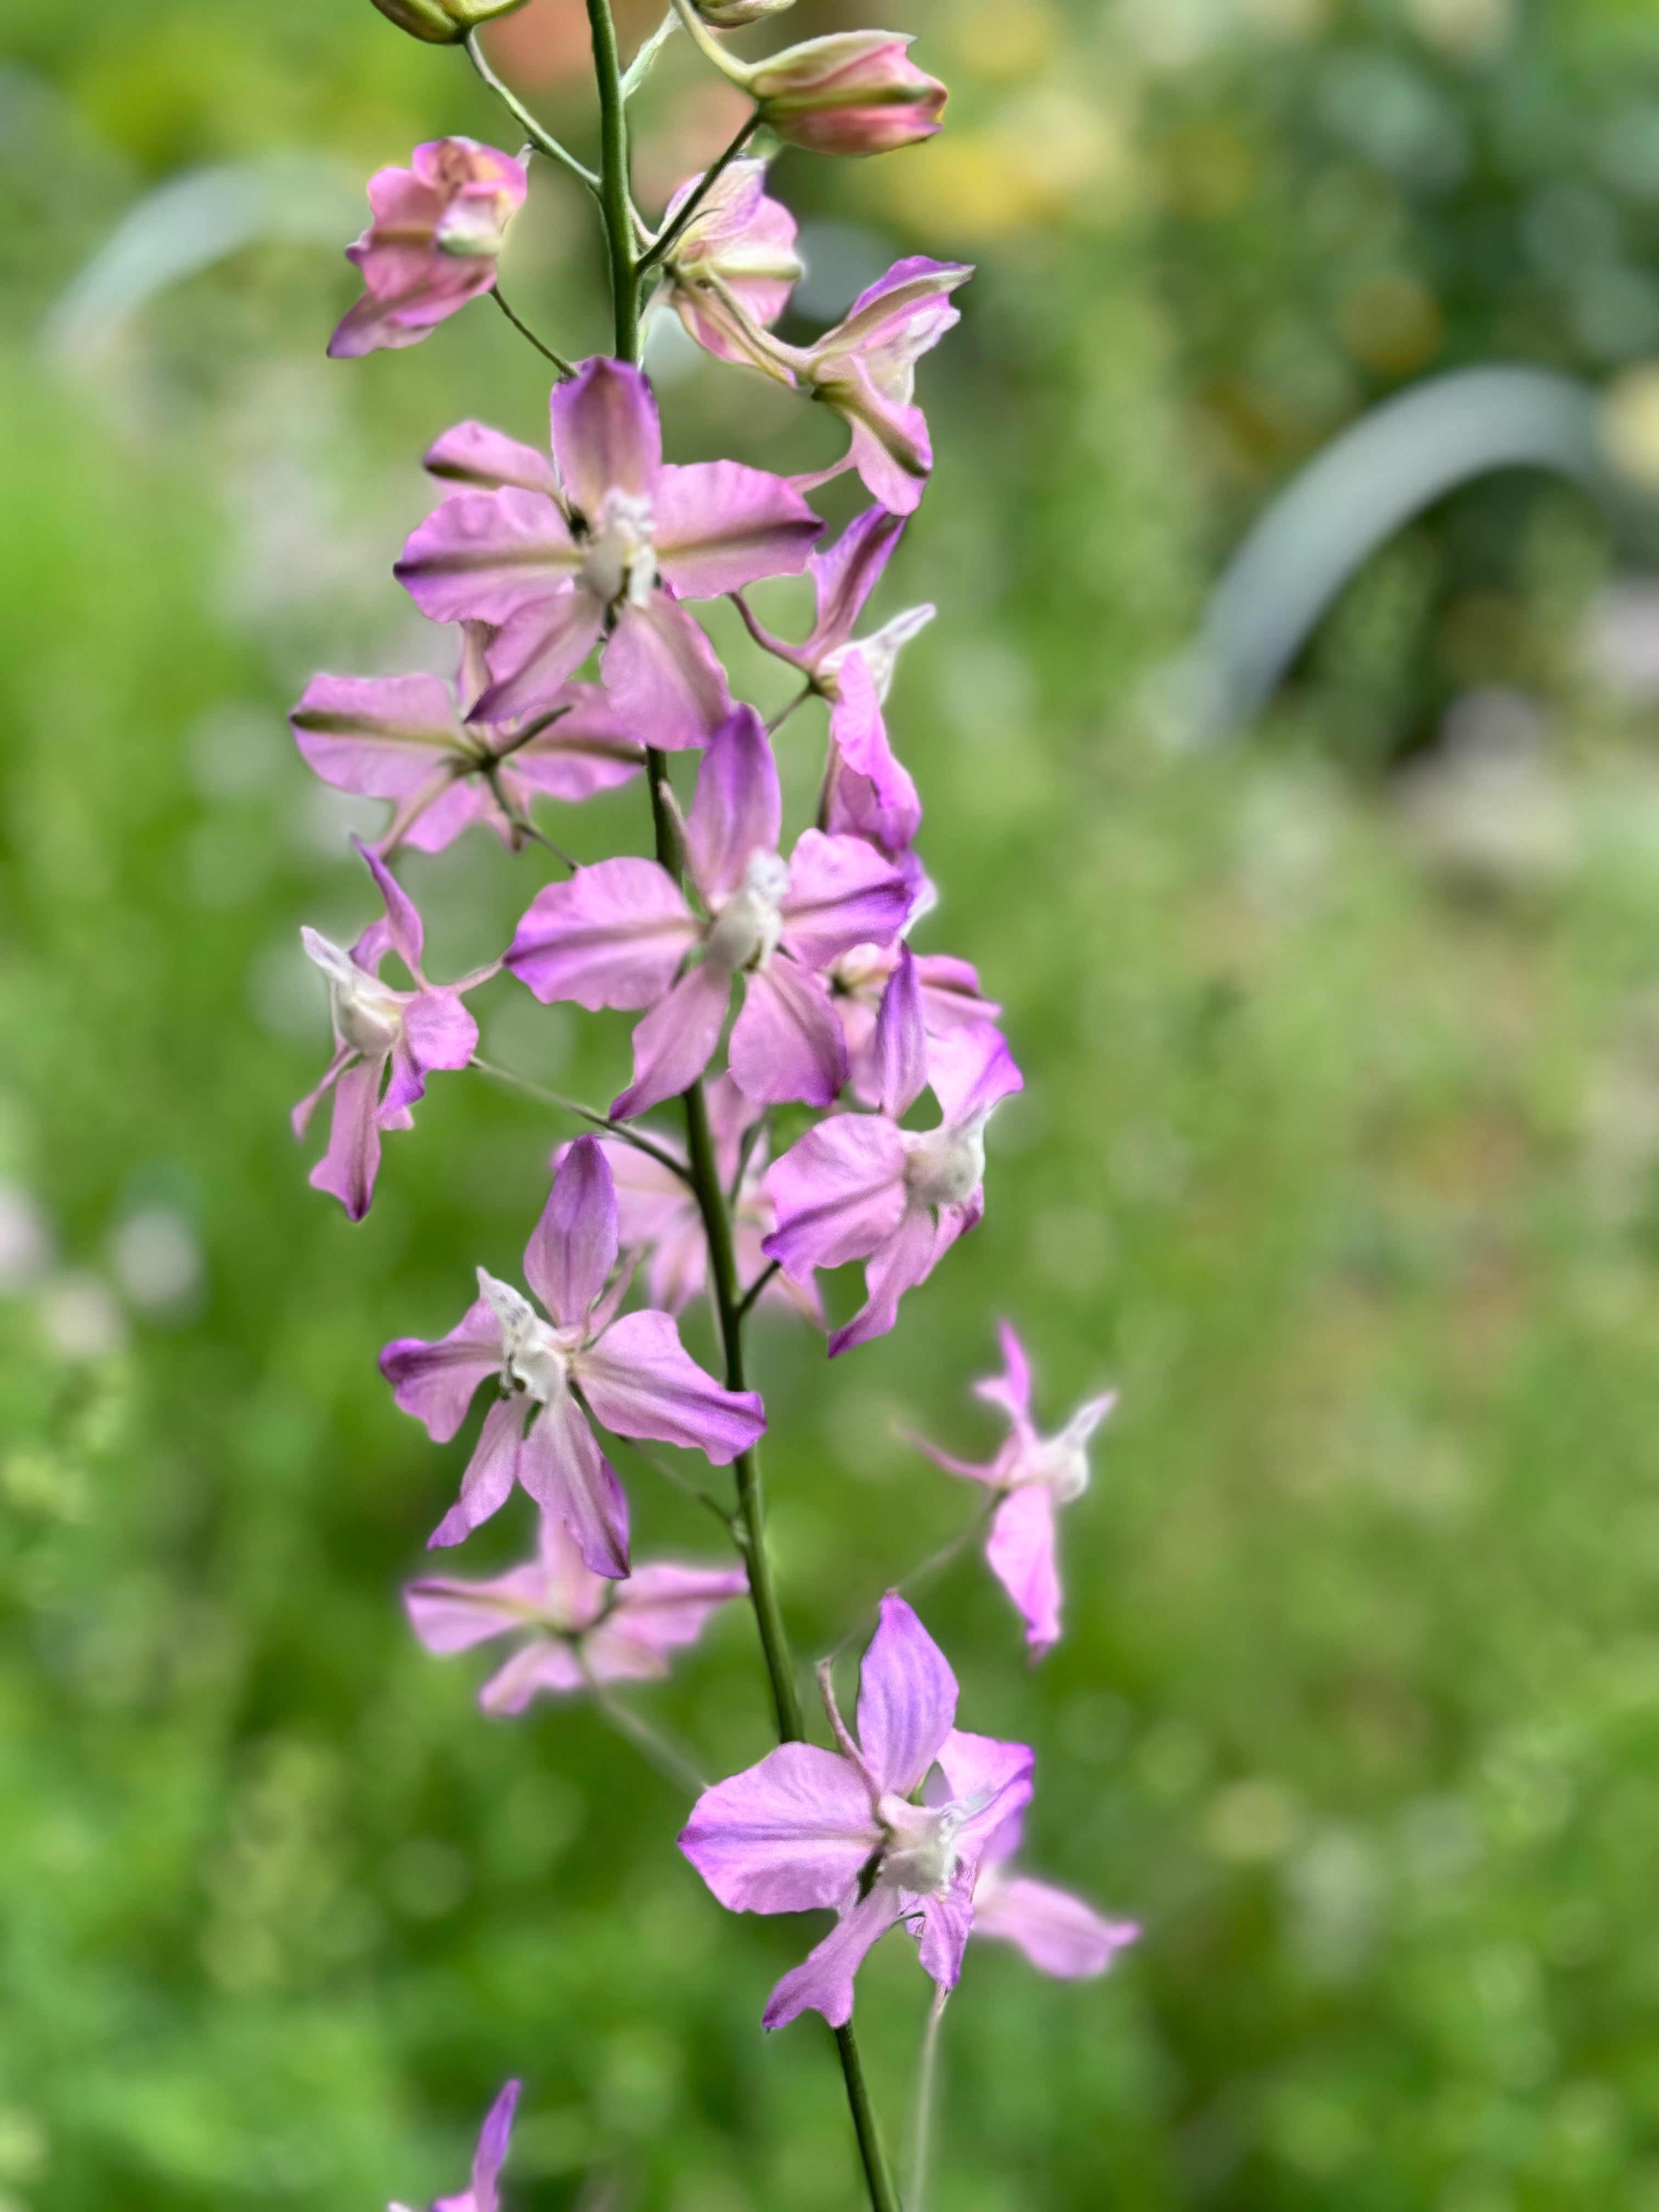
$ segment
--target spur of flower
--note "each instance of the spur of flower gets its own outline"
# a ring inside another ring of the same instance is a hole
[[[320,674],[312,678],[289,718],[301,754],[321,780],[345,792],[389,801],[394,811],[377,848],[384,856],[405,845],[428,853],[443,849],[473,822],[485,822],[512,849],[520,848],[530,833],[530,810],[535,795],[574,803],[629,780],[644,762],[642,744],[625,732],[599,685],[568,683],[538,712],[499,721],[468,720],[489,681],[484,661],[485,625],[463,624],[460,669],[455,686],[428,673],[362,679]]]
[[[721,1905],[765,1913],[834,1909],[837,1924],[773,1990],[763,2019],[776,2028],[810,2008],[842,2027],[853,2012],[854,1973],[869,1949],[889,1929],[902,1923],[917,1941],[922,1966],[941,1990],[954,1988],[975,1915],[975,1889],[988,1843],[1030,1797],[1033,1755],[1029,1747],[956,1729],[957,1684],[945,1660],[905,1600],[890,1591],[861,1667],[854,1737],[835,1704],[826,1668],[819,1670],[836,1750],[788,1741],[757,1765],[704,1792],[678,1842]]]
[[[497,628],[486,655],[492,682],[471,714],[492,720],[541,711],[600,643],[604,682],[623,723],[669,750],[704,744],[731,713],[726,677],[706,637],[680,601],[717,597],[766,576],[800,573],[823,524],[784,479],[728,460],[675,467],[663,464],[659,414],[644,374],[623,362],[596,357],[551,394],[553,462],[476,426],[460,425],[428,457],[438,471],[489,488],[454,491],[411,536],[396,571],[424,614],[441,621],[477,619]]]
[[[448,986],[433,986],[421,971],[424,928],[414,904],[377,855],[353,839],[381,893],[385,910],[348,951],[308,927],[300,933],[306,954],[326,976],[336,1049],[319,1085],[292,1109],[294,1134],[302,1137],[322,1097],[334,1094],[328,1149],[310,1176],[310,1184],[341,1199],[351,1220],[360,1220],[370,1206],[380,1157],[380,1132],[412,1127],[411,1107],[422,1097],[428,1073],[466,1067],[477,1044],[477,1028],[460,996],[498,972],[498,963]],[[401,992],[382,980],[379,971],[388,952],[395,952],[414,980],[415,989]]]
[[[1086,1978],[1107,1971],[1121,1951],[1139,1939],[1141,1930],[1134,1922],[1107,1920],[1080,1898],[1016,1871],[1011,1863],[1023,1839],[1024,1809],[1012,1811],[988,1840],[981,1856],[974,1893],[973,1937],[1004,1941],[1014,1946],[1040,1971],[1058,1979]]]
[[[494,286],[505,229],[527,197],[527,174],[520,160],[467,137],[449,137],[416,146],[409,168],[387,167],[374,174],[368,187],[373,220],[368,231],[345,252],[364,278],[366,295],[346,313],[330,341],[328,354],[337,359],[421,343],[436,325]]]
[[[1010,1323],[1000,1328],[1005,1371],[974,1385],[977,1395],[1003,1411],[1011,1431],[993,1460],[982,1464],[963,1462],[921,1437],[913,1441],[946,1472],[988,1486],[997,1496],[987,1547],[987,1561],[1026,1623],[1026,1640],[1034,1658],[1040,1657],[1060,1638],[1061,1596],[1055,1557],[1055,1515],[1085,1492],[1090,1480],[1089,1448],[1094,1432],[1115,1409],[1116,1392],[1108,1392],[1085,1401],[1061,1431],[1051,1437],[1041,1436],[1031,1419],[1031,1372],[1022,1343]]]
[[[856,943],[890,941],[904,921],[910,897],[902,876],[864,840],[805,830],[787,862],[778,851],[782,806],[777,769],[763,726],[752,708],[739,705],[711,740],[702,759],[684,836],[689,878],[703,912],[695,914],[673,878],[654,861],[622,856],[584,867],[539,892],[520,923],[505,963],[545,1003],[568,999],[587,1008],[651,1009],[634,1031],[635,1080],[611,1106],[615,1117],[626,1120],[684,1091],[704,1072],[719,1043],[735,981],[744,994],[727,1047],[730,1072],[740,1089],[755,1101],[830,1104],[848,1079],[847,1049],[822,971]]]
[[[708,1287],[708,1241],[701,1209],[685,1174],[621,1138],[598,1139],[612,1170],[618,1203],[622,1253],[644,1262],[649,1303],[677,1316]],[[738,1087],[728,1073],[720,1074],[705,1086],[708,1111],[720,1185],[730,1194],[734,1261],[740,1285],[757,1282],[768,1269],[762,1241],[775,1224],[763,1179],[768,1159],[766,1134],[754,1129],[761,1111]],[[757,1304],[787,1308],[822,1327],[822,1310],[814,1283],[796,1285],[780,1272],[772,1273],[758,1294]],[[651,1135],[659,1152],[683,1161],[684,1146],[672,1133],[653,1128]]]
[[[946,1250],[983,1217],[984,1130],[998,1103],[1023,1087],[1023,1079],[1001,1035],[987,1024],[927,1039],[915,957],[904,947],[884,994],[873,1043],[878,1111],[832,1115],[811,1130],[767,1172],[766,1182],[779,1224],[763,1248],[795,1281],[805,1281],[815,1268],[865,1261],[866,1297],[861,1310],[828,1339],[830,1357],[890,1330],[902,1292],[924,1281]],[[928,1087],[942,1109],[939,1125],[924,1132],[902,1129],[899,1121]]]
[[[520,2084],[517,2080],[507,2082],[484,2119],[474,2158],[469,2186],[461,2192],[435,2200],[431,2212],[499,2212],[498,2179],[507,2150]],[[388,2206],[388,2212],[408,2212],[408,2208],[394,2203]]]
[[[518,1715],[539,1694],[565,1694],[621,1680],[660,1679],[669,1674],[671,1652],[696,1642],[714,1612],[748,1589],[744,1570],[662,1562],[640,1566],[624,1581],[594,1574],[561,1520],[542,1513],[536,1559],[487,1581],[424,1577],[404,1589],[404,1605],[416,1634],[428,1650],[445,1656],[503,1638],[514,1638],[514,1650],[480,1691],[480,1705],[491,1714]]]
[[[764,1432],[764,1409],[757,1394],[725,1390],[685,1352],[671,1316],[649,1309],[616,1318],[628,1278],[612,1275],[619,1250],[617,1202],[610,1169],[596,1139],[582,1137],[567,1152],[524,1257],[524,1273],[547,1318],[517,1290],[478,1268],[479,1297],[454,1330],[437,1342],[402,1339],[386,1346],[380,1362],[401,1409],[421,1419],[435,1442],[454,1437],[480,1384],[495,1376],[502,1392],[488,1411],[455,1504],[429,1540],[434,1547],[454,1545],[501,1508],[517,1483],[568,1529],[592,1572],[617,1579],[629,1573],[628,1509],[622,1486],[593,1433],[590,1414],[619,1436],[700,1449],[714,1464],[726,1464]]]

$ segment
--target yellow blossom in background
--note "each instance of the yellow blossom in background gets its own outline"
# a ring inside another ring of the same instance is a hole
[[[1644,489],[1659,492],[1659,362],[1650,361],[1630,369],[1612,382],[1604,401],[1600,425],[1602,447],[1615,467]]]

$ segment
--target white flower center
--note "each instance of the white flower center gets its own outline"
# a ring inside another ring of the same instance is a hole
[[[579,1346],[580,1330],[556,1330],[542,1318],[522,1295],[481,1267],[477,1271],[480,1291],[499,1325],[501,1335],[501,1378],[504,1388],[520,1389],[541,1404],[550,1404],[568,1389],[569,1355]]]
[[[502,196],[491,195],[487,198],[471,196],[454,200],[439,220],[434,234],[436,246],[443,253],[459,258],[497,258],[501,251],[505,218],[508,211]]]
[[[887,1835],[876,1878],[881,1884],[921,1894],[940,1895],[947,1889],[957,1867],[956,1838],[964,1816],[963,1808],[953,1804],[940,1808],[920,1807],[891,1794],[880,1797],[876,1814]]]
[[[313,930],[303,929],[301,934],[306,953],[327,977],[332,1024],[339,1042],[367,1058],[381,1057],[391,1051],[403,1032],[403,997],[355,962],[347,952]]]
[[[781,902],[788,886],[788,866],[776,852],[758,850],[749,855],[740,887],[719,908],[706,938],[707,957],[710,964],[731,975],[764,966],[776,949],[781,935]]]
[[[959,1125],[946,1124],[930,1132],[902,1133],[906,1156],[904,1174],[907,1187],[919,1201],[933,1207],[964,1202],[983,1181],[985,1170],[984,1115],[969,1122]]]
[[[1086,1491],[1090,1480],[1090,1465],[1087,1448],[1062,1436],[1045,1440],[1028,1458],[1025,1480],[1046,1486],[1059,1504],[1073,1503]]]
[[[636,607],[647,604],[658,577],[653,544],[654,514],[650,499],[612,489],[605,494],[602,513],[595,522],[587,545],[584,570],[587,589],[608,605],[624,597]]]

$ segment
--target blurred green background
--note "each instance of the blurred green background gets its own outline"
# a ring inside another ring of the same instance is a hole
[[[830,1370],[804,1334],[766,1322],[757,1358],[791,1625],[804,1658],[969,1510],[896,1433],[907,1423],[975,1454],[994,1435],[965,1387],[1016,1319],[1039,1366],[1042,1413],[1109,1380],[1123,1407],[1065,1525],[1069,1634],[1037,1674],[980,1561],[963,1558],[922,1602],[960,1675],[963,1719],[1038,1747],[1030,1865],[1147,1927],[1101,1984],[1042,1981],[1014,1954],[976,1946],[947,2024],[939,2212],[1634,2212],[1659,2209],[1659,603],[1644,579],[1644,488],[1659,479],[1659,19],[1645,0],[915,0],[918,58],[954,88],[933,144],[878,163],[781,159],[811,270],[793,332],[829,319],[902,252],[980,264],[962,325],[921,372],[939,466],[881,610],[939,602],[936,625],[907,651],[890,726],[928,804],[924,854],[945,891],[925,942],[974,957],[1029,1074],[996,1131],[988,1212],[896,1332]],[[537,362],[486,305],[420,349],[332,366],[362,177],[419,137],[465,130],[514,143],[459,59],[400,38],[363,0],[82,0],[0,8],[0,2212],[419,2203],[461,2183],[477,2118],[509,2073],[527,2082],[510,2200],[524,2211],[839,2212],[858,2191],[828,2039],[809,2021],[763,2039],[770,1982],[816,1927],[723,1917],[672,1847],[682,1803],[584,1709],[488,1723],[471,1702],[482,1668],[424,1656],[396,1605],[465,1448],[436,1449],[392,1407],[374,1355],[388,1336],[447,1327],[473,1266],[510,1274],[568,1128],[480,1079],[441,1079],[355,1231],[305,1178],[288,1106],[327,1048],[301,921],[350,933],[371,910],[344,829],[293,755],[282,714],[313,670],[427,665],[442,643],[410,613],[388,567],[426,495],[422,446],[455,417],[539,434],[546,392]],[[1313,454],[1389,393],[1467,364],[1523,362],[1581,379],[1632,499],[1614,515],[1578,489],[1519,471],[1465,489],[1394,535],[1364,564],[1247,736],[1208,751],[1170,740],[1168,668],[1247,526]],[[118,283],[58,303],[131,210],[167,179],[226,162],[310,156],[289,227],[124,308]],[[831,427],[658,335],[653,362],[674,456],[806,467],[834,450]],[[603,275],[585,209],[540,174],[504,264],[515,304],[568,351],[605,343]],[[746,1616],[736,1610],[644,1706],[716,1771],[760,1755],[768,1712]],[[482,836],[410,864],[434,973],[496,951],[541,876]],[[488,1049],[528,1075],[606,1097],[625,1068],[626,1027],[544,1009],[504,981],[482,999]],[[682,43],[641,103],[641,191],[654,204],[730,128]],[[495,42],[497,62],[586,143],[578,0],[538,0]],[[901,2127],[927,1984],[890,1941],[860,1990],[859,2021],[890,2131]],[[586,856],[647,842],[638,792],[566,813],[555,833]],[[630,1469],[639,1552],[708,1554],[705,1527]],[[820,729],[803,714],[781,742],[797,813],[816,775]],[[517,1505],[467,1547],[463,1571],[506,1563],[527,1527]]]

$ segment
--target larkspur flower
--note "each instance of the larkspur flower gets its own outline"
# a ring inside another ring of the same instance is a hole
[[[936,134],[947,95],[946,88],[908,61],[911,37],[876,30],[840,33],[816,38],[770,56],[745,71],[744,82],[758,105],[761,118],[784,143],[828,155],[856,155],[890,151]]]
[[[844,416],[853,434],[847,465],[856,468],[871,495],[895,514],[907,515],[917,507],[932,467],[932,447],[925,416],[914,402],[915,364],[960,319],[949,295],[974,273],[970,266],[912,257],[899,261],[856,300],[845,319],[802,352],[798,372],[809,394]]]
[[[879,1103],[880,1079],[874,1048],[882,998],[904,948],[902,940],[888,945],[855,947],[835,963],[827,976],[848,1048],[850,1089],[861,1103]],[[930,1055],[936,1040],[950,1037],[963,1030],[995,1024],[1002,1013],[1000,1005],[982,996],[976,969],[969,962],[947,954],[912,953],[919,1000]]]
[[[624,732],[599,686],[569,683],[538,713],[497,722],[466,719],[489,683],[484,662],[485,626],[466,623],[457,686],[428,674],[363,678],[313,676],[289,718],[301,753],[323,781],[343,791],[389,801],[394,813],[377,848],[384,855],[405,845],[424,852],[441,851],[474,821],[483,821],[515,850],[526,841],[532,799],[538,794],[572,803],[625,781],[643,764],[643,746]]]
[[[615,1578],[628,1573],[628,1510],[623,1489],[589,1425],[588,1410],[616,1434],[699,1449],[714,1464],[726,1464],[764,1432],[764,1411],[758,1395],[726,1391],[690,1358],[668,1314],[647,1310],[615,1318],[628,1279],[611,1279],[619,1249],[617,1204],[610,1169],[594,1138],[575,1141],[556,1172],[547,1204],[524,1254],[525,1278],[552,1319],[545,1321],[520,1293],[479,1268],[480,1296],[453,1332],[435,1342],[403,1339],[386,1346],[380,1362],[400,1407],[422,1420],[434,1441],[446,1442],[459,1431],[478,1385],[496,1375],[504,1394],[490,1407],[462,1482],[460,1497],[428,1541],[434,1547],[455,1544],[502,1506],[516,1481],[568,1528],[593,1572]]]
[[[745,1095],[759,1102],[832,1103],[847,1079],[846,1044],[820,971],[856,943],[890,940],[903,922],[909,902],[903,879],[863,840],[804,831],[787,863],[777,851],[782,805],[776,767],[764,729],[752,708],[740,705],[711,740],[702,759],[685,833],[689,874],[705,912],[697,918],[672,877],[655,862],[628,856],[601,861],[541,890],[522,920],[505,963],[545,1003],[570,999],[587,1008],[652,1009],[634,1031],[635,1081],[612,1104],[615,1117],[628,1119],[684,1090],[703,1073],[718,1044],[735,979],[744,994],[729,1042],[729,1070]]]
[[[411,1107],[423,1097],[428,1073],[466,1067],[477,1044],[477,1028],[460,995],[497,973],[498,963],[447,987],[430,984],[421,971],[424,927],[412,902],[376,854],[354,840],[380,892],[386,911],[347,951],[308,927],[301,932],[304,951],[327,978],[336,1050],[319,1085],[292,1109],[295,1138],[302,1137],[321,1098],[332,1091],[332,1116],[329,1147],[308,1178],[313,1186],[339,1198],[353,1221],[362,1218],[371,1202],[380,1157],[380,1132],[411,1127]],[[380,979],[379,970],[388,951],[395,951],[412,977],[416,988],[401,992]]]
[[[424,1577],[405,1588],[404,1602],[415,1632],[429,1650],[445,1656],[504,1637],[517,1638],[516,1648],[481,1690],[479,1704],[491,1714],[520,1715],[538,1694],[563,1694],[618,1680],[661,1679],[670,1673],[670,1652],[696,1642],[714,1610],[748,1589],[745,1571],[664,1562],[641,1566],[621,1583],[592,1573],[561,1520],[541,1514],[536,1559],[485,1581]]]
[[[763,1248],[796,1280],[805,1280],[815,1268],[865,1261],[866,1297],[863,1308],[828,1340],[830,1357],[890,1330],[902,1292],[924,1281],[946,1250],[983,1216],[984,1131],[995,1105],[1024,1085],[1004,1038],[990,1025],[975,1025],[930,1041],[926,1035],[915,963],[907,946],[902,951],[883,998],[874,1042],[879,1111],[834,1115],[811,1129],[767,1172],[766,1183],[779,1224]],[[898,1119],[931,1086],[942,1110],[938,1127],[921,1132],[902,1130]]]
[[[479,2136],[468,2188],[458,2194],[436,2199],[431,2212],[499,2212],[498,2179],[507,2150],[520,2084],[517,2080],[507,2081],[486,2116]],[[395,2203],[388,2205],[388,2212],[408,2212],[406,2208]]]
[[[1031,1377],[1029,1362],[1015,1330],[1006,1321],[1000,1328],[1005,1372],[975,1384],[976,1395],[1001,1409],[1010,1422],[1010,1433],[994,1459],[982,1464],[963,1462],[920,1437],[914,1440],[938,1465],[954,1474],[987,1485],[999,1493],[987,1546],[987,1560],[1026,1622],[1027,1644],[1038,1658],[1059,1639],[1061,1596],[1055,1559],[1055,1514],[1085,1493],[1090,1480],[1089,1445],[1094,1433],[1116,1405],[1115,1391],[1086,1400],[1060,1431],[1048,1438],[1039,1434],[1031,1419]]]
[[[795,249],[797,225],[792,214],[765,191],[767,164],[758,159],[733,161],[714,182],[670,255],[665,299],[694,341],[720,359],[769,366],[746,340],[750,328],[768,329],[781,316],[803,268]],[[676,191],[664,213],[664,228],[671,226],[702,177],[688,178]]]
[[[622,1139],[599,1138],[617,1188],[622,1251],[645,1262],[649,1303],[677,1315],[708,1287],[708,1243],[701,1208],[684,1176]],[[764,1133],[750,1136],[760,1111],[726,1073],[705,1087],[720,1185],[730,1194],[734,1258],[740,1283],[753,1283],[767,1268],[762,1241],[775,1225],[775,1215],[762,1181],[769,1158]],[[814,1284],[795,1285],[779,1271],[762,1288],[757,1304],[785,1306],[820,1326],[823,1316]],[[683,1147],[672,1134],[653,1131],[653,1140],[662,1151],[682,1158]]]
[[[957,1685],[948,1664],[905,1600],[890,1591],[861,1666],[855,1741],[825,1692],[838,1751],[789,1741],[754,1766],[704,1792],[678,1842],[721,1905],[765,1913],[833,1908],[837,1925],[773,1990],[763,2017],[769,2029],[812,2008],[837,2027],[852,2015],[855,1971],[875,1941],[901,1922],[917,1939],[922,1967],[941,1989],[954,1987],[974,1917],[975,1885],[987,1843],[1031,1795],[1031,1750],[955,1729]]]
[[[974,1892],[973,1936],[1014,1944],[1040,1972],[1063,1979],[1089,1978],[1108,1970],[1120,1952],[1135,1942],[1142,1932],[1136,1923],[1105,1919],[1085,1901],[1060,1889],[1014,1871],[1009,1863],[1022,1842],[1024,1810],[1018,1808],[1006,1818],[984,1846]]]
[[[903,533],[908,518],[876,504],[856,516],[831,546],[814,550],[805,566],[815,589],[815,621],[808,638],[798,647],[777,637],[756,620],[739,592],[735,597],[757,642],[805,674],[814,690],[834,703],[839,696],[838,672],[851,652],[857,651],[874,686],[878,705],[886,702],[900,648],[933,620],[936,610],[928,603],[902,611],[869,635],[854,639],[857,623]]]
[[[487,653],[492,684],[471,711],[477,720],[538,713],[601,641],[604,683],[624,725],[665,750],[704,744],[731,713],[726,677],[705,635],[680,600],[717,597],[765,576],[799,573],[823,524],[783,479],[727,460],[678,467],[662,464],[659,418],[646,378],[634,367],[597,357],[551,394],[553,470],[541,456],[477,425],[463,424],[440,440],[428,461],[438,473],[493,489],[454,491],[412,535],[396,571],[422,611],[436,620],[477,619],[499,627]]]
[[[367,233],[345,251],[363,276],[367,293],[345,315],[329,342],[329,356],[342,359],[421,343],[441,322],[495,285],[504,230],[527,196],[527,176],[523,162],[498,149],[465,137],[451,137],[416,146],[409,168],[387,167],[375,173],[367,188],[374,219]]]

